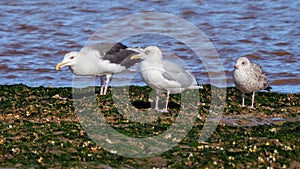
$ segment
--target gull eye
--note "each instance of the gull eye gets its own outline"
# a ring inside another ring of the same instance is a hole
[[[150,52],[151,51],[147,50],[146,49],[145,54],[149,54]]]
[[[74,59],[74,56],[71,56],[70,59]]]
[[[245,65],[246,62],[242,62],[242,65]]]

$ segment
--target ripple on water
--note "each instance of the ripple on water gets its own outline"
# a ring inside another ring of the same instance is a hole
[[[175,0],[171,3],[163,1],[138,1],[128,0],[126,4],[121,1],[99,1],[95,0],[85,1],[74,1],[70,2],[54,0],[50,1],[36,0],[38,1],[0,1],[1,8],[0,19],[0,35],[2,43],[0,47],[0,64],[1,84],[15,84],[21,82],[30,86],[72,86],[72,73],[67,69],[60,71],[55,71],[55,66],[63,57],[65,53],[72,51],[78,51],[85,43],[93,33],[106,24],[114,20],[132,13],[136,13],[148,11],[154,11],[170,13],[189,21],[205,33],[214,45],[219,54],[222,61],[228,86],[233,86],[231,74],[236,59],[241,56],[247,56],[254,62],[260,64],[266,72],[275,91],[300,92],[300,72],[299,68],[300,58],[300,37],[299,28],[300,18],[294,16],[299,16],[299,1],[294,1],[289,4],[279,1],[264,0],[255,2],[238,0],[234,1],[226,1],[203,2],[190,0],[184,1]],[[156,45],[162,48],[167,59],[178,61],[179,57],[194,74],[199,83],[210,83],[209,75],[217,76],[218,72],[209,71],[215,60],[210,61],[208,66],[204,66],[204,62],[182,43],[178,40],[155,34],[150,35],[140,35],[123,40],[126,45],[143,47],[151,45]],[[138,26],[131,23],[124,23],[122,27],[130,27],[134,31],[150,25],[145,17]],[[166,33],[174,28],[170,19],[162,28]],[[137,84],[144,84],[140,79],[136,79]],[[119,78],[129,76],[127,72]],[[164,17],[157,20],[163,22]],[[188,36],[193,38],[193,33]],[[115,81],[121,82],[122,78]],[[187,31],[182,29],[183,34]]]

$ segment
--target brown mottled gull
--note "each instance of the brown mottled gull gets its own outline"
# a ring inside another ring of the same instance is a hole
[[[255,92],[257,92],[261,90],[266,90],[270,91],[271,87],[269,85],[265,72],[263,72],[262,67],[257,64],[253,63],[250,62],[248,58],[244,57],[239,57],[241,58],[238,58],[236,63],[234,67],[233,77],[233,81],[236,86],[236,87],[242,91],[242,105],[244,108],[244,99],[245,93],[252,93],[252,102],[251,107],[253,110],[254,106],[254,100]]]
[[[146,48],[145,47],[144,51],[139,54],[131,56],[131,59],[142,59],[140,70],[142,78],[145,82],[149,86],[156,91],[156,101],[155,110],[163,112],[167,112],[168,102],[169,98],[169,94],[182,93],[186,89],[198,89],[203,86],[198,86],[196,79],[192,75],[189,71],[185,70],[178,65],[174,63],[163,60],[163,56],[161,51],[158,47],[154,46],[150,46]],[[158,107],[159,93],[167,93],[166,103],[165,108],[160,110]]]
[[[101,86],[100,95],[106,95],[107,90],[109,82],[113,74],[118,73],[133,65],[139,61],[131,61],[130,56],[134,54],[138,54],[141,49],[137,48],[129,48],[121,43],[117,43],[115,44],[94,44],[88,45],[84,47],[78,52],[71,52],[67,53],[62,61],[56,65],[56,70],[60,70],[63,66],[69,66],[70,70],[76,75],[83,76],[100,76],[100,80]],[[106,81],[104,80],[104,76],[106,76]]]

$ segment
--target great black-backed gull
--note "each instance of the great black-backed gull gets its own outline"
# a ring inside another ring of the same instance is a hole
[[[113,44],[105,43],[107,44],[94,44],[88,45],[84,47],[78,52],[70,52],[66,54],[61,62],[56,65],[56,70],[60,70],[63,66],[69,66],[70,70],[76,75],[83,76],[100,76],[100,80],[101,86],[100,95],[106,95],[109,82],[111,79],[113,74],[118,73],[124,70],[138,62],[139,60],[135,61],[130,59],[130,56],[134,54],[138,54],[141,49],[137,48],[129,48],[121,43],[117,43]],[[104,80],[104,76],[106,76],[106,81]]]

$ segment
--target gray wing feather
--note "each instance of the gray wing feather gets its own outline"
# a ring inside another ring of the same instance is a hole
[[[113,49],[116,44],[112,43],[92,43],[94,44],[89,44],[87,45],[83,48],[82,48],[81,52],[87,54],[85,55],[94,54],[98,54],[98,57],[102,59],[109,51],[109,50]]]
[[[257,79],[257,80],[262,81],[267,81],[267,78],[265,72],[263,72],[263,70],[261,66],[257,64],[252,64],[253,71],[255,76]]]
[[[254,76],[260,84],[261,85],[260,88],[264,89],[269,90],[270,88],[267,78],[266,73],[265,73],[260,65],[253,63],[252,66],[254,74]]]
[[[193,76],[187,71],[183,69],[176,64],[172,62],[164,61],[163,66],[165,72],[161,75],[165,78],[171,81],[176,81],[183,85],[181,86],[183,87],[187,87],[191,86],[194,82],[195,80]]]

